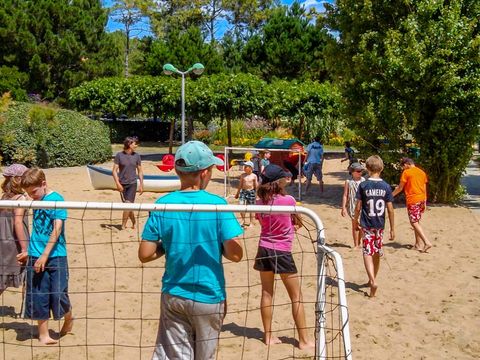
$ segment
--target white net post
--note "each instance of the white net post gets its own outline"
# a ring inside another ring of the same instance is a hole
[[[1,200],[0,208],[53,209],[63,209],[87,211],[133,211],[146,216],[149,211],[174,212],[215,212],[300,214],[309,220],[307,230],[311,237],[306,237],[316,250],[317,264],[315,310],[316,317],[315,326],[316,342],[315,359],[352,359],[343,265],[340,255],[325,245],[325,233],[322,221],[315,212],[307,208],[299,206],[222,205],[149,204],[86,202],[6,201]],[[114,286],[113,304],[104,303],[104,307],[114,306],[112,319],[97,316],[100,321],[111,321],[113,325],[112,353],[114,359],[124,355],[126,351],[138,351],[138,359],[148,358],[153,345],[146,346],[144,323],[153,320],[150,315],[147,319],[139,318],[119,317],[117,322],[128,325],[138,324],[137,335],[128,327],[129,336],[138,336],[138,346],[124,345],[115,335],[115,328],[121,328],[120,324],[115,324],[117,311],[115,300],[117,296],[122,296]],[[89,356],[90,352],[95,351],[105,345],[89,337],[87,325],[84,336],[85,344],[58,346],[57,350],[52,349],[48,358],[69,359],[86,358],[91,359],[102,358],[103,352],[98,356]],[[140,301],[140,315],[149,310],[145,309],[143,294],[150,294],[143,290],[150,272],[144,274],[142,265],[138,264],[131,268],[116,263],[113,253],[114,281],[117,281],[117,272],[137,270],[141,282]],[[89,263],[87,250],[84,250],[87,276],[86,292],[85,296],[88,300],[89,285],[88,276],[96,277],[95,271],[101,271],[104,267]],[[232,359],[249,359],[252,354],[245,352],[246,336],[233,332],[235,336],[243,336],[242,351],[232,353],[227,343],[226,350]],[[92,306],[102,312],[106,309],[100,309],[102,297],[95,296],[98,302],[86,303],[85,308],[87,312],[85,322],[89,322],[88,307]],[[249,312],[258,313],[259,309],[251,306],[248,301],[245,310],[237,312],[244,313],[246,323]],[[79,357],[75,349],[84,347],[86,356]],[[264,358],[275,359],[269,347]],[[34,357],[33,348],[42,348],[30,342],[32,359]],[[251,288],[259,285],[248,283],[249,298]],[[80,272],[81,267],[77,265],[71,268]],[[127,251],[122,244],[118,244],[121,251]],[[93,265],[93,270],[89,276],[88,267]],[[100,245],[100,249],[105,244],[115,245],[107,241]],[[253,258],[246,258],[246,264],[250,263]],[[3,348],[8,344],[3,337]],[[12,345],[25,348],[25,344]],[[224,358],[225,351],[218,357]],[[150,336],[148,344],[154,341]],[[85,238],[82,245],[85,249]],[[235,302],[231,306],[235,310]],[[82,230],[85,225],[82,220]],[[129,291],[123,291],[127,296]],[[330,328],[328,324],[335,323]],[[244,247],[248,244],[244,240]],[[156,298],[158,293],[153,294]],[[90,319],[96,320],[95,316]]]

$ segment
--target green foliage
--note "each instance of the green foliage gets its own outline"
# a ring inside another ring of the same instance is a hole
[[[215,43],[206,43],[204,36],[198,27],[192,26],[185,30],[172,29],[165,38],[155,40],[150,43],[144,42],[145,60],[145,74],[154,75],[162,75],[163,64],[170,63],[183,71],[191,67],[193,64],[198,62],[203,64],[208,74],[217,73],[223,71],[223,61],[220,53]]]
[[[28,75],[24,73],[20,72],[16,66],[10,67],[4,66],[0,66],[0,94],[10,92],[12,96],[15,100],[22,101],[27,100],[27,93],[25,89],[28,79]]]
[[[136,115],[141,114],[145,116],[167,116],[179,109],[180,99],[180,79],[164,76],[160,77],[140,76],[133,76],[129,78],[105,78],[84,83],[79,87],[71,89],[69,99],[71,104],[78,110],[86,110],[112,114],[118,116],[123,114],[132,115]]]
[[[340,123],[338,117],[340,98],[339,93],[335,86],[327,82],[319,83],[314,81],[292,82],[281,80],[269,84],[266,109],[267,118],[278,119],[279,123],[284,127],[290,128],[295,136],[308,142],[316,136],[320,136],[323,142],[327,142],[329,135],[338,131]]]
[[[446,202],[455,201],[460,179],[472,152],[471,145],[478,135],[480,119],[480,5],[479,1],[463,0],[452,2],[420,0],[414,2],[396,1],[360,2],[352,0],[339,0],[328,12],[327,23],[332,29],[339,32],[340,39],[332,39],[329,52],[329,66],[336,74],[341,82],[345,103],[343,111],[350,121],[350,125],[362,139],[364,153],[380,153],[385,162],[397,163],[399,158],[406,153],[405,144],[411,136],[422,151],[418,161],[426,170],[430,179],[429,193],[431,201]],[[399,174],[392,171],[392,177]]]
[[[274,132],[266,121],[258,119],[251,119],[247,121],[239,121],[241,120],[232,121],[231,128],[232,142],[232,146],[252,146],[258,142],[261,138],[270,136],[273,134],[277,137],[282,137]],[[220,127],[212,134],[210,134],[210,138],[213,143],[218,145],[227,144],[228,142],[228,135],[225,127]]]
[[[67,90],[93,75],[90,71],[92,66],[87,66],[85,60],[93,57],[99,52],[104,34],[104,30],[107,20],[107,11],[102,8],[100,0],[71,1],[67,0],[41,0],[31,1],[3,0],[0,9],[0,66],[16,67],[20,73],[28,74],[27,92],[33,92],[40,93],[43,98],[52,99],[57,97],[64,98]]]
[[[108,128],[100,122],[93,121],[79,114],[72,111],[56,109],[45,106],[14,102],[10,105],[6,111],[0,114],[5,120],[0,126],[0,153],[6,163],[16,162],[43,167],[61,167],[83,165],[89,163],[101,162],[111,158],[112,154],[109,139]]]
[[[322,80],[326,78],[325,66],[323,56],[323,49],[327,41],[327,34],[325,29],[312,23],[312,17],[298,2],[294,2],[291,7],[282,6],[274,9],[264,25],[257,34],[246,43],[243,51],[244,71],[254,73],[268,80],[273,78],[293,79],[312,78]]]
[[[188,117],[206,125],[216,118],[222,121],[249,119],[258,116],[269,120],[269,125],[290,129],[294,135],[308,141],[318,134],[326,141],[330,134],[337,133],[339,128],[339,91],[329,83],[320,83],[312,81],[298,82],[278,81],[268,84],[253,74],[238,74],[216,74],[186,81],[186,112]],[[165,119],[180,115],[180,80],[166,76],[155,77],[107,78],[86,83],[70,92],[70,103],[78,109],[113,114],[117,116],[124,114],[132,116],[141,114],[148,117],[155,116]]]

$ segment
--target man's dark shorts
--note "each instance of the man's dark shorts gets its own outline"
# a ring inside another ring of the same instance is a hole
[[[135,202],[135,199],[137,187],[137,182],[130,184],[122,184],[124,190],[120,193],[121,195],[122,202],[133,203]]]

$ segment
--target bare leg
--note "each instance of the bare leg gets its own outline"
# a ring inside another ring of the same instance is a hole
[[[306,184],[305,193],[307,193],[309,189],[311,184],[311,180],[310,180],[307,178]]]
[[[280,339],[276,336],[272,336],[271,331],[271,326],[273,313],[273,309],[272,305],[273,301],[274,273],[270,271],[260,271],[260,275],[262,287],[261,305],[261,313],[262,321],[264,329],[264,341],[266,345],[271,345],[281,343]]]
[[[374,297],[378,287],[375,281],[375,268],[373,256],[367,255],[364,254],[363,257],[364,261],[364,265],[369,279],[370,291],[370,297]],[[379,264],[377,267],[377,271],[378,273]]]
[[[352,235],[354,243],[354,247],[355,249],[359,247],[360,247],[360,232],[358,228],[358,227],[355,226],[355,223],[353,219],[352,220]]]
[[[64,323],[61,329],[60,334],[62,336],[66,335],[72,331],[74,320],[71,309],[69,312],[65,314],[64,319]]]
[[[306,322],[302,296],[300,285],[297,274],[281,274],[281,278],[286,288],[292,303],[292,315],[296,325],[299,336],[299,348],[304,349],[315,348],[315,343],[309,339]]]
[[[416,238],[419,237],[423,243],[424,244],[423,248],[422,252],[426,252],[432,247],[432,243],[428,240],[419,222],[414,222],[416,223],[411,223],[411,224],[414,229]],[[418,243],[419,249],[422,249],[420,246],[420,243]]]
[[[254,226],[255,222],[255,218],[253,213],[250,213],[250,224],[253,224]]]
[[[51,338],[49,334],[48,325],[48,320],[39,320],[38,323],[39,340],[42,344],[47,345],[52,345],[57,344],[57,341]]]
[[[129,217],[129,211],[124,211],[122,215],[122,229],[126,229],[127,222]]]
[[[134,211],[130,211],[129,213],[129,217],[132,223],[132,229],[135,229],[136,221],[135,216],[133,212]]]
[[[374,277],[376,280],[380,266],[380,255],[377,253],[372,256],[373,260],[374,270]]]
[[[245,213],[240,213],[242,221],[242,225],[245,225]]]

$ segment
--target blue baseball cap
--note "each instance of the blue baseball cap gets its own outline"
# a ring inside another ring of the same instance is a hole
[[[189,141],[178,148],[175,155],[175,166],[177,170],[184,172],[193,172],[205,169],[213,165],[224,165],[224,161],[214,155],[210,148],[202,142],[198,141]]]

